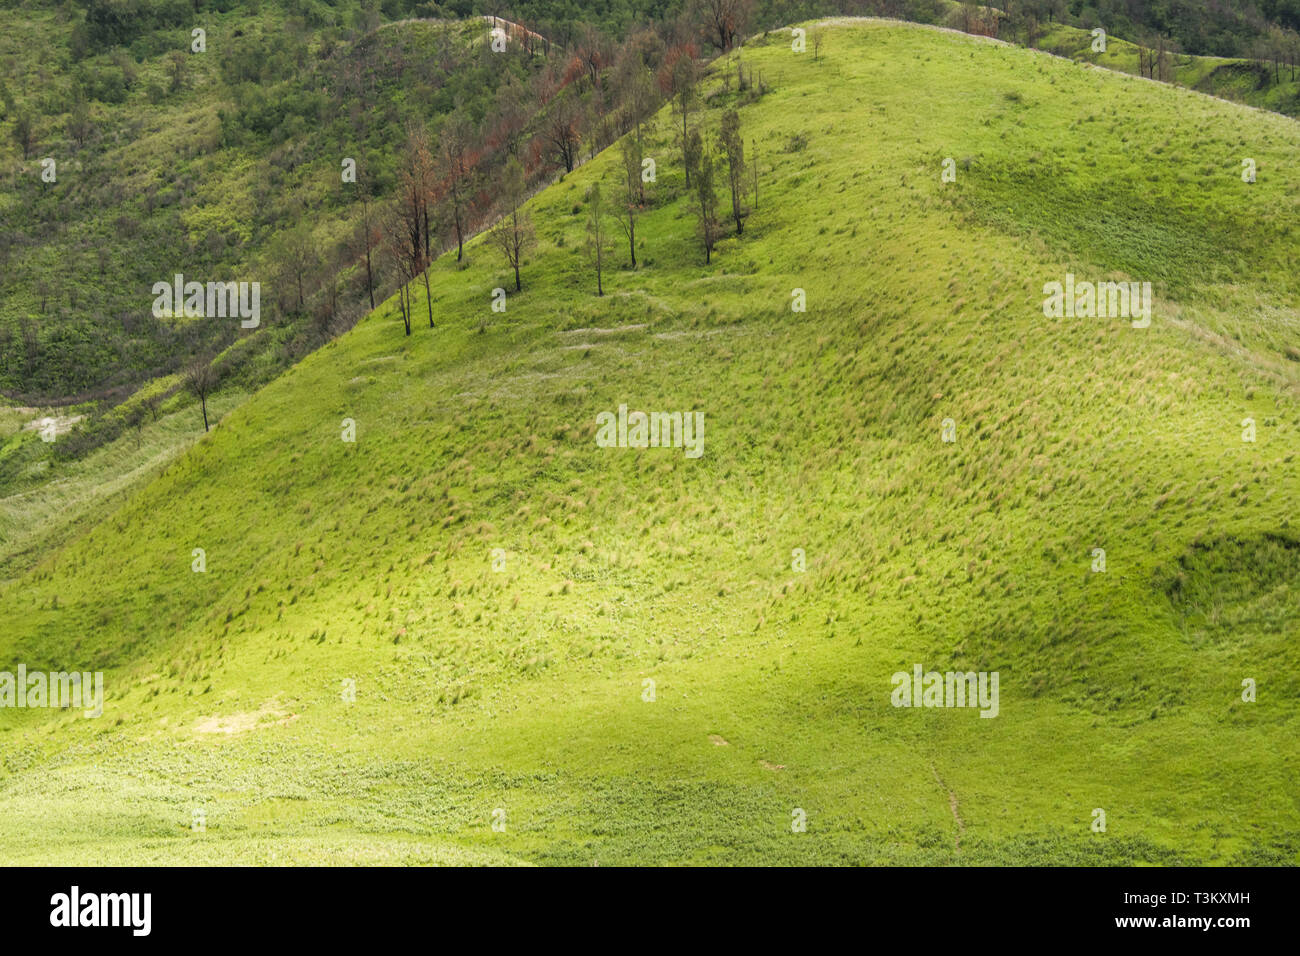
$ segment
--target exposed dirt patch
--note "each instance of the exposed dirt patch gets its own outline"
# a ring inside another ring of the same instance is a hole
[[[23,430],[35,430],[46,434],[63,435],[69,432],[76,424],[84,419],[84,414],[74,416],[50,416],[32,420],[23,425]]]
[[[728,746],[729,744],[727,740],[716,734],[709,734],[709,740],[716,746]]]
[[[774,764],[765,760],[759,760],[760,767],[772,771],[779,771],[785,769],[785,765]]]
[[[298,714],[288,714],[276,708],[272,702],[267,702],[257,711],[241,712],[225,716],[215,715],[198,719],[193,727],[198,733],[235,735],[268,726],[288,724],[297,719]]]
[[[955,851],[959,853],[961,837],[964,833],[964,824],[959,814],[958,803],[955,793],[949,789],[939,776],[936,769],[932,763],[932,772],[938,785],[947,793],[951,812],[957,825],[957,832],[955,836]]]

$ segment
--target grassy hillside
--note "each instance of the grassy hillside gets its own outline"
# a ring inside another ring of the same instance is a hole
[[[1213,95],[1292,116],[1300,115],[1300,83],[1295,72],[1284,63],[1275,65],[1256,60],[1168,52],[1164,76],[1166,81]],[[1108,36],[1105,53],[1092,50],[1093,39],[1089,31],[1060,23],[1051,26],[1037,42],[1038,48],[1064,56],[1132,74],[1161,76],[1160,69],[1144,59],[1149,53],[1134,43],[1116,36]]]
[[[75,408],[33,408],[0,406],[0,541],[0,579],[14,577],[59,544],[62,537],[85,522],[94,523],[101,519],[104,501],[133,493],[167,463],[202,437],[200,410],[190,397],[177,393],[160,402],[156,413],[144,410],[137,424],[133,419],[118,440],[53,469],[47,445],[40,437],[41,428],[53,422],[56,444],[85,417]],[[209,403],[215,415],[224,414],[248,397],[248,392],[234,386],[213,397]],[[150,391],[144,390],[110,413],[128,417]]]
[[[1299,858],[1300,537],[1292,517],[1300,487],[1299,172],[1297,123],[1189,92],[950,32],[883,22],[836,21],[816,62],[775,31],[741,53],[773,89],[759,99],[735,92],[734,56],[715,65],[701,127],[715,132],[723,107],[737,104],[760,182],[754,215],[703,264],[667,111],[651,134],[659,175],[640,229],[639,270],[613,269],[601,298],[583,250],[587,190],[618,163],[607,151],[530,202],[540,241],[504,314],[490,311],[493,288],[510,285],[500,255],[479,240],[463,265],[440,259],[431,280],[437,329],[427,328],[421,283],[408,339],[392,301],[243,404],[148,486],[20,579],[0,585],[0,659],[34,669],[104,669],[105,716],[0,708],[0,858],[13,862],[956,863],[1295,863]],[[925,668],[1000,672],[1000,715],[891,707],[892,673]],[[1153,320],[1044,318],[1043,285],[1067,275],[1152,282]],[[632,409],[705,413],[704,454],[597,447],[596,415],[625,403]],[[1257,160],[1258,182],[1241,182],[1241,157]],[[1258,702],[1241,701],[1244,678],[1258,682]],[[807,312],[791,312],[792,290],[805,290]]]

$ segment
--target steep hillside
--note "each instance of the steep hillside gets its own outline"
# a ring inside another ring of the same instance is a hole
[[[626,268],[626,241],[613,243],[601,297],[584,246],[593,183],[611,188],[620,160],[610,149],[529,202],[539,239],[501,313],[492,290],[514,287],[505,260],[482,239],[432,268],[433,329],[417,282],[412,335],[404,335],[395,299],[253,396],[151,484],[22,578],[0,586],[0,659],[35,670],[104,670],[104,715],[0,708],[0,857],[13,862],[1070,863],[1294,863],[1299,860],[1300,538],[1293,516],[1300,491],[1300,129],[1294,121],[1174,88],[955,33],[882,21],[833,21],[814,58],[777,30],[715,64],[696,123],[711,137],[734,105],[759,185],[742,235],[723,238],[706,266],[675,141],[682,117],[664,110],[648,135],[658,174],[638,228],[637,270]],[[999,672],[999,713],[892,707],[892,674],[923,669]],[[620,409],[704,413],[703,450],[599,446],[597,416]],[[1068,280],[1152,283],[1151,320],[1045,316],[1046,286]],[[736,91],[737,56],[771,89]],[[1255,160],[1257,182],[1242,182],[1242,158]]]
[[[483,20],[380,23],[376,10],[341,7],[309,25],[282,5],[198,11],[162,5],[165,24],[139,15],[118,32],[105,17],[112,4],[92,2],[83,19],[75,8],[25,0],[12,29],[0,32],[0,180],[0,391],[15,396],[0,426],[0,580],[26,569],[106,495],[127,492],[200,437],[203,419],[180,374],[193,360],[214,361],[223,378],[211,401],[224,412],[366,312],[372,282],[382,299],[398,282],[389,256],[375,248],[411,129],[437,134],[454,114],[491,139],[478,164],[489,173],[510,148],[525,155],[533,180],[550,178],[553,159],[526,150],[545,111],[528,100],[545,92],[553,106],[582,96],[572,83],[557,94],[555,71],[568,61],[561,51],[551,59],[514,42],[501,52],[489,50],[489,24]],[[259,282],[267,291],[254,326],[153,315],[153,284],[181,271],[194,278]],[[38,440],[38,422],[58,420],[57,442]],[[202,23],[204,50],[191,53],[190,21]],[[24,148],[15,133],[26,121],[33,141]],[[344,157],[355,163],[356,181],[344,182]]]
[[[113,5],[94,3],[84,19],[70,5],[46,10],[33,3],[0,38],[0,61],[7,73],[0,124],[0,389],[27,402],[100,398],[120,401],[151,380],[175,372],[196,356],[210,357],[241,339],[243,374],[261,384],[368,308],[364,255],[362,187],[375,208],[394,192],[399,157],[413,124],[436,135],[457,108],[474,123],[507,113],[505,102],[540,113],[530,82],[538,80],[548,60],[514,43],[500,54],[488,49],[488,23],[481,19],[381,23],[375,9],[326,10],[305,22],[286,5],[199,11],[165,6],[165,23],[131,17],[116,30],[95,16]],[[191,322],[180,316],[153,315],[151,288],[179,270],[203,281],[257,281],[269,288],[258,326]],[[375,283],[391,292],[385,263]],[[544,163],[532,163],[528,172],[545,176]]]

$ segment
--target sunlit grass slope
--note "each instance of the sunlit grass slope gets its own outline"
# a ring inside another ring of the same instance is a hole
[[[1300,856],[1298,595],[1300,178],[1297,123],[1188,92],[953,33],[873,21],[831,26],[818,63],[776,31],[741,54],[774,90],[740,111],[761,184],[753,217],[703,265],[666,111],[651,136],[659,174],[641,230],[640,270],[613,269],[600,298],[583,250],[586,190],[615,171],[617,156],[601,155],[530,203],[540,239],[503,314],[489,307],[508,270],[483,242],[433,267],[434,330],[419,287],[413,336],[404,338],[395,300],[260,392],[137,496],[0,594],[0,660],[34,669],[104,669],[109,696],[101,719],[50,711],[0,710],[0,858],[27,862],[1042,863],[1295,863]],[[1067,274],[1153,283],[1153,321],[1043,317],[1043,285]],[[999,672],[1001,713],[891,707],[892,673],[924,668]],[[596,415],[629,408],[705,413],[704,454],[597,447]],[[700,124],[712,133],[735,98],[734,58],[715,67]],[[1241,157],[1257,160],[1258,182],[1241,182]],[[944,158],[955,159],[956,183],[940,181]]]

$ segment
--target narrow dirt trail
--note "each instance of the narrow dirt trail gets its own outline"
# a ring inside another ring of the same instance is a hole
[[[960,854],[960,842],[965,829],[964,824],[959,814],[957,796],[947,786],[938,774],[933,762],[931,766],[933,776],[937,783],[948,795],[949,806],[957,826],[957,832],[955,836],[954,847],[956,852]]]

